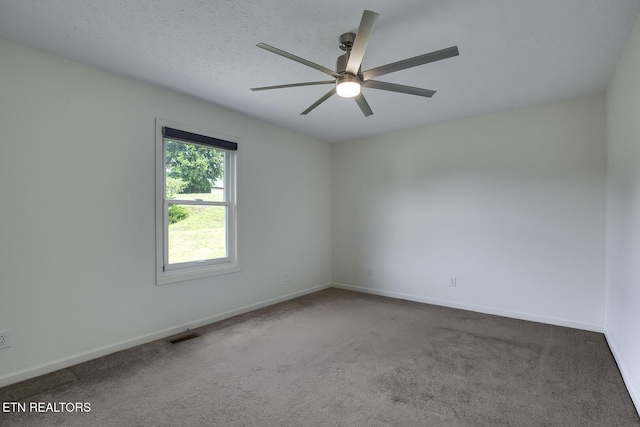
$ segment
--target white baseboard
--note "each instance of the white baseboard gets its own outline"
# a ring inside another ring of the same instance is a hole
[[[628,374],[628,370],[624,361],[621,357],[619,352],[616,347],[614,340],[605,332],[605,337],[611,351],[613,355],[628,391],[638,413],[640,416],[640,394],[634,385],[631,379]]]
[[[161,330],[141,336],[63,358],[0,376],[0,387],[6,386],[72,366],[81,363],[100,357],[174,335],[192,329],[213,323],[285,301],[332,287],[331,282],[321,285],[259,302],[190,322]]]
[[[604,326],[558,318],[536,315],[529,313],[524,313],[502,310],[489,307],[466,304],[448,300],[437,299],[402,293],[377,289],[355,286],[334,282],[332,287],[359,292],[424,303],[447,307],[472,311],[487,314],[524,320],[590,331],[595,332],[604,333]]]

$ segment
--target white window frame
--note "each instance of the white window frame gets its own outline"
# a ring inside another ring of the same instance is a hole
[[[165,138],[163,134],[163,127],[168,127],[205,136],[237,143],[237,139],[230,136],[163,119],[156,119],[156,284],[161,285],[225,274],[239,271],[237,252],[237,217],[236,194],[236,151],[226,150],[222,148],[215,148],[224,152],[225,162],[224,179],[224,201],[202,201],[171,199],[166,199],[166,187]],[[227,234],[227,257],[207,260],[168,264],[168,204],[184,204],[214,206],[225,206],[227,210],[226,220]]]

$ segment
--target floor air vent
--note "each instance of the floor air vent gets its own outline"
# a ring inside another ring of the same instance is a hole
[[[181,342],[195,338],[200,337],[200,334],[195,333],[192,333],[185,335],[169,340],[167,341],[172,344],[176,344]]]

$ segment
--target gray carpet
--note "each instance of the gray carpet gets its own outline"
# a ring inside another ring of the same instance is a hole
[[[339,290],[330,289],[198,329],[201,337],[175,344],[159,341],[78,365],[44,377],[0,389],[2,401],[46,402],[89,402],[89,413],[0,413],[1,426],[470,426],[640,426],[640,420],[602,334],[540,324]],[[52,389],[33,396],[34,390]]]

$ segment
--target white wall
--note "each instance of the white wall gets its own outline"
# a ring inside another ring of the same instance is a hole
[[[0,382],[1,386],[184,329],[321,287],[330,283],[331,183],[331,149],[329,144],[290,132],[194,99],[97,70],[0,40],[0,305],[0,330],[11,329],[14,346],[0,351]],[[156,116],[239,138],[238,175],[239,273],[165,286],[155,286],[154,169],[155,121]],[[291,281],[283,283],[284,271],[289,272]]]
[[[605,130],[604,96],[600,95],[440,124],[333,146],[333,280],[351,289],[567,326],[603,332],[604,318]],[[448,287],[449,278],[456,276],[457,287]]]
[[[640,73],[640,20],[639,16],[615,71],[607,93],[607,128],[608,150],[607,185],[607,253],[606,282],[607,286],[606,323],[606,335],[636,406],[640,411]]]

